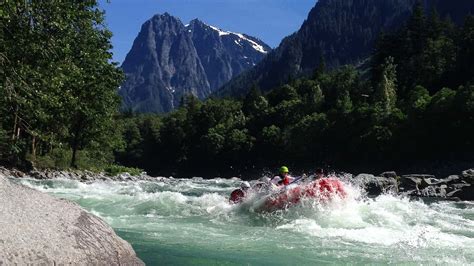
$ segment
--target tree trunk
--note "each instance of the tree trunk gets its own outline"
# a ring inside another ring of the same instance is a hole
[[[15,111],[14,118],[14,123],[13,127],[11,140],[14,141],[16,140],[17,133],[18,135],[19,133],[17,126],[18,128],[18,106],[17,106]]]
[[[76,161],[77,145],[73,145],[72,150],[72,154],[70,166],[73,168],[77,169]]]
[[[76,162],[77,156],[77,151],[79,147],[80,136],[81,132],[80,133],[81,127],[79,126],[81,123],[79,120],[76,127],[74,130],[74,134],[73,141],[71,146],[72,152],[71,162],[70,166],[73,168],[77,168]]]
[[[72,152],[72,154],[70,166],[77,169],[76,161],[77,157],[78,143],[78,133],[76,129],[76,132],[74,136],[73,142],[71,146]]]
[[[32,136],[31,150],[32,160],[34,163],[36,160],[36,137],[34,136]]]
[[[18,140],[20,137],[21,131],[21,127],[17,125],[17,130],[15,139]]]

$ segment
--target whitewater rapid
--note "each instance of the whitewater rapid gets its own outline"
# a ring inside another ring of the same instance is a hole
[[[250,199],[240,205],[228,204],[228,195],[242,182],[237,179],[215,179],[207,180],[196,179],[165,179],[155,182],[109,182],[99,181],[84,183],[72,180],[47,180],[19,179],[15,181],[47,193],[74,201],[94,214],[102,218],[114,228],[118,234],[131,243],[140,258],[150,265],[163,264],[245,264],[308,265],[318,263],[357,263],[452,264],[474,264],[474,202],[424,201],[420,199],[410,199],[393,195],[382,195],[376,198],[368,198],[357,185],[348,184],[349,197],[322,204],[308,198],[290,209],[269,213],[260,213],[253,210],[254,199]]]

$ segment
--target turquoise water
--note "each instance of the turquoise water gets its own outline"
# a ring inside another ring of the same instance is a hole
[[[239,180],[214,179],[210,180],[194,179],[167,179],[157,182],[104,182],[82,183],[70,180],[40,181],[28,178],[16,181],[56,196],[74,201],[110,224],[121,237],[131,243],[140,258],[148,265],[309,265],[334,263],[341,264],[448,264],[453,265],[474,264],[474,202],[457,203],[444,201],[426,202],[390,195],[383,195],[376,198],[365,198],[364,192],[355,185],[349,185],[349,197],[324,204],[308,199],[289,209],[272,213],[259,213],[254,210],[255,199],[251,198],[241,205],[231,205],[227,203],[228,194],[240,184]]]

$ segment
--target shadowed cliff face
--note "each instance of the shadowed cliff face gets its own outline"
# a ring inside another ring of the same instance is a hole
[[[324,57],[326,67],[332,69],[347,64],[360,64],[369,56],[372,51],[375,42],[381,32],[388,32],[401,27],[409,16],[417,0],[319,0],[297,32],[285,38],[281,43],[279,47],[274,50],[254,68],[234,78],[214,94],[221,96],[244,96],[255,83],[265,92],[285,83],[290,79],[304,75],[311,75]],[[423,2],[428,13],[434,7],[442,17],[450,17],[455,23],[462,23],[467,14],[474,12],[474,1],[468,0],[458,1],[454,4],[446,0],[427,0]]]
[[[162,15],[157,15],[145,22],[122,66],[127,78],[119,92],[123,98],[124,108],[140,112],[167,112],[177,107],[183,96],[191,94],[201,99],[206,97],[233,77],[258,63],[271,48],[259,40],[246,35],[224,31],[195,19],[189,25],[185,26],[176,18],[166,13]]]
[[[11,182],[4,176],[0,174],[0,233],[0,264],[4,263],[8,265],[13,264],[44,264],[51,265],[55,264],[106,265],[143,265],[142,261],[136,257],[135,252],[129,244],[116,235],[112,228],[103,222],[100,218],[88,213],[76,204],[65,200],[57,199],[51,196]]]

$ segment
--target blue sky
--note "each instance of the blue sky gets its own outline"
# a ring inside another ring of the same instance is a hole
[[[110,0],[107,4],[107,0],[99,0],[101,6],[106,12],[106,20],[108,27],[114,34],[112,40],[114,56],[114,60],[121,63],[130,49],[143,23],[155,14],[167,12],[177,17],[186,25],[190,20],[197,18],[208,24],[230,31],[245,33],[259,38],[272,47],[276,47],[284,37],[298,30],[317,0]]]

